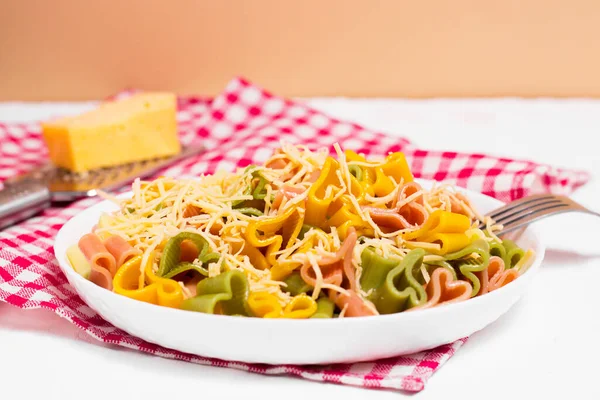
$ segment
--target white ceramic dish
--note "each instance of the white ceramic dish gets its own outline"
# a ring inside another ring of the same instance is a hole
[[[452,342],[484,328],[510,309],[526,290],[541,264],[545,250],[537,232],[530,226],[517,241],[522,247],[535,249],[536,259],[527,272],[510,284],[491,293],[459,303],[419,311],[371,317],[305,320],[243,318],[198,313],[161,307],[133,300],[98,287],[80,276],[69,265],[66,255],[67,248],[76,242],[96,224],[102,212],[114,210],[117,206],[106,201],[89,208],[74,217],[64,225],[57,235],[54,248],[61,269],[83,300],[106,320],[131,334],[162,346],[198,355],[236,361],[276,364],[306,364],[351,362],[378,359],[416,352]],[[499,201],[481,194],[463,190],[483,214],[503,204]],[[425,188],[433,182],[420,181]]]

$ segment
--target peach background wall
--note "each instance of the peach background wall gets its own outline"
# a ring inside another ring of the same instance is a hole
[[[269,0],[107,0],[103,1],[49,0],[0,0],[0,100],[79,99],[101,98],[125,87],[172,90],[181,93],[214,94],[233,76],[242,75],[279,93],[297,96],[317,96],[321,95],[430,97],[435,96],[600,96],[600,0],[303,0],[299,1]]]

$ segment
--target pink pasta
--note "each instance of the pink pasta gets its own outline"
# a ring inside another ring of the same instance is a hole
[[[273,201],[272,206],[273,209],[279,209],[284,199],[288,200],[293,198],[303,193],[307,189],[303,188],[299,188],[294,186],[289,185],[285,185],[280,189],[278,190]]]
[[[286,168],[290,161],[287,157],[285,158],[280,158],[274,159],[266,163],[265,165],[267,168],[278,169],[282,169]],[[289,180],[292,177],[299,171],[300,167],[295,167],[279,178],[283,181]],[[281,152],[275,152],[275,154],[281,154]]]
[[[342,285],[343,277],[343,272],[341,266],[337,263],[331,263],[327,264],[319,265],[324,283],[331,284],[338,286]],[[300,272],[302,278],[305,282],[314,287],[317,281],[316,278],[316,274],[312,265],[307,262],[301,267]]]
[[[481,284],[480,295],[493,291],[508,284],[518,278],[519,274],[519,271],[515,269],[506,269],[505,264],[502,258],[495,256],[491,256],[489,262],[488,266],[485,270],[476,273],[476,275],[480,281]]]
[[[368,211],[374,222],[379,226],[389,228],[393,231],[410,228],[414,228],[422,225],[426,221],[428,214],[423,204],[423,199],[422,195],[407,203],[402,205],[397,204],[421,190],[421,188],[416,182],[411,182],[404,185],[400,190],[390,209],[373,207],[364,207],[363,209]]]
[[[287,165],[289,161],[285,159],[281,158],[277,158],[270,161],[265,164],[265,167],[275,169],[284,169]],[[281,152],[275,152],[274,155],[279,154],[281,154]]]
[[[115,258],[107,249],[98,236],[92,233],[90,233],[85,235],[79,240],[78,245],[80,249],[90,263],[91,265],[90,280],[99,286],[107,289],[112,290],[112,278],[116,271],[116,262]]]
[[[431,308],[443,304],[449,304],[467,300],[471,297],[473,289],[469,282],[460,280],[454,280],[452,273],[446,269],[437,267],[431,275],[430,280],[426,286],[426,290],[428,301],[420,306],[415,307],[410,310]]]
[[[116,261],[116,267],[118,268],[130,259],[135,256],[140,254],[140,251],[132,247],[126,240],[119,236],[115,235],[110,237],[104,241],[104,245],[108,251],[108,252],[112,254]]]
[[[334,284],[338,286],[342,285],[345,276],[347,280],[349,287],[354,290],[356,286],[356,281],[354,269],[352,262],[352,253],[357,241],[357,235],[354,228],[350,227],[346,238],[339,249],[334,256],[324,256],[318,263],[322,273],[324,283]],[[313,286],[317,283],[314,270],[310,263],[306,263],[300,270],[301,275],[304,281]]]
[[[344,317],[352,317],[369,316],[378,315],[375,306],[371,304],[368,300],[362,299],[355,291],[351,290],[346,294],[338,294],[330,290],[330,297],[341,310],[345,310]]]

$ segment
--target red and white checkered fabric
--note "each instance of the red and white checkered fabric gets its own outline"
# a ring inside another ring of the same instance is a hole
[[[221,169],[229,170],[265,161],[282,140],[293,143],[303,143],[313,147],[331,146],[337,142],[344,148],[381,156],[393,151],[404,151],[416,176],[446,181],[507,201],[534,193],[548,192],[566,194],[587,181],[587,174],[555,168],[530,162],[491,157],[479,154],[466,154],[420,150],[404,139],[392,138],[351,123],[333,119],[304,105],[272,95],[242,79],[234,79],[222,94],[212,100],[193,98],[180,98],[178,115],[182,143],[201,138],[209,150],[205,153],[172,166],[159,174],[174,176],[192,176]],[[466,339],[421,353],[372,362],[325,366],[268,366],[229,362],[185,354],[142,341],[109,324],[82,302],[60,271],[53,254],[53,238],[67,219],[99,200],[87,199],[65,208],[51,208],[39,216],[0,232],[0,300],[23,309],[46,308],[73,323],[98,340],[166,357],[207,365],[234,368],[262,374],[287,374],[314,380],[361,386],[419,391],[431,375],[464,343]],[[28,169],[46,157],[46,151],[40,137],[38,124],[0,124],[0,181]]]

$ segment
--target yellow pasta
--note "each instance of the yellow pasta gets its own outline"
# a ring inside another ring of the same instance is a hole
[[[283,310],[276,295],[266,292],[253,292],[248,295],[248,305],[254,316],[261,318],[279,318],[283,316]]]
[[[339,190],[340,183],[336,173],[339,167],[339,163],[331,157],[328,157],[324,164],[319,177],[311,186],[308,193],[305,219],[307,224],[318,226],[323,225],[327,218],[327,211],[335,195],[334,191]]]
[[[311,317],[317,310],[317,304],[315,300],[305,294],[301,294],[294,297],[291,300],[286,306],[283,313],[283,318],[302,319]]]

